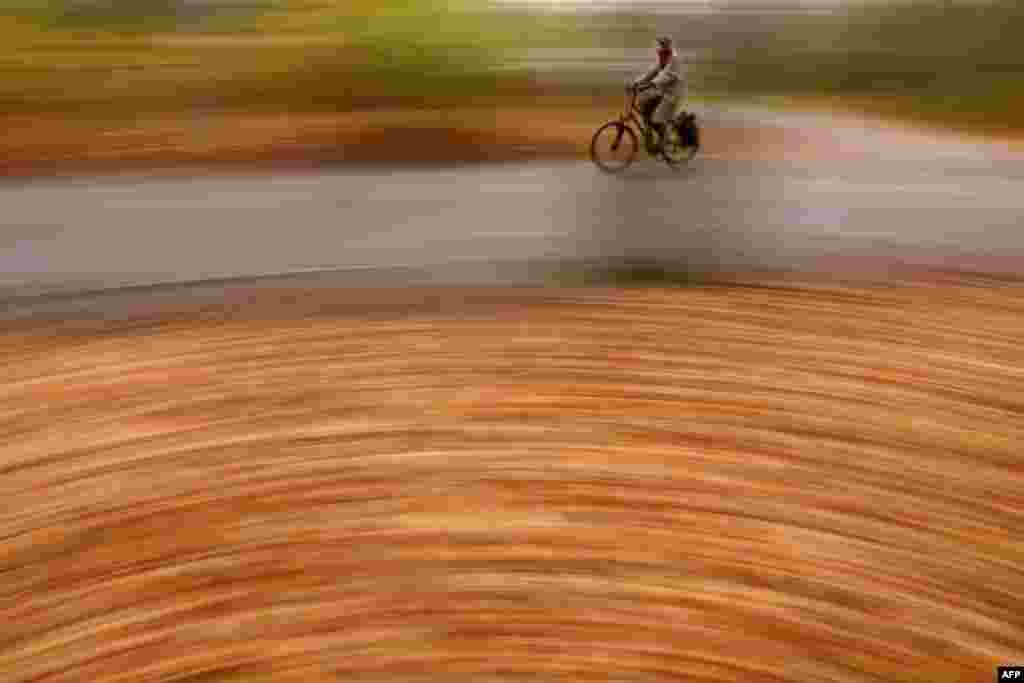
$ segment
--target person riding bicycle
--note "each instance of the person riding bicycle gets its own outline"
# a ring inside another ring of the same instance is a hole
[[[667,123],[673,122],[680,111],[686,92],[686,84],[682,62],[674,50],[672,39],[668,37],[659,37],[656,42],[657,64],[644,74],[633,81],[632,87],[652,86],[641,93],[640,107],[645,119],[659,135],[658,143],[659,147],[664,144]]]

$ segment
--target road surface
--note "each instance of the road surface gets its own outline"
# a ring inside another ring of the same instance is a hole
[[[704,107],[698,111],[706,125],[707,154],[681,173],[647,160],[620,177],[603,176],[587,162],[526,163],[428,168],[347,167],[289,174],[175,178],[129,176],[4,182],[0,187],[0,301],[7,316],[27,316],[29,296],[129,286],[314,271],[355,282],[369,273],[384,273],[383,282],[400,283],[399,271],[470,282],[521,277],[517,264],[666,259],[700,270],[828,270],[897,263],[1024,274],[1024,153],[992,143],[971,143],[815,116]],[[729,147],[715,139],[716,130],[751,130],[749,141]]]

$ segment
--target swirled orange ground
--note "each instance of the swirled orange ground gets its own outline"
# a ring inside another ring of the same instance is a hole
[[[749,287],[617,291],[323,293],[129,324],[23,325],[0,335],[0,678],[5,682],[449,681],[991,681],[995,666],[1024,659],[1024,290],[1019,286],[931,284],[858,289]]]

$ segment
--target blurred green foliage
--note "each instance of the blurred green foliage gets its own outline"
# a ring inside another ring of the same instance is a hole
[[[177,0],[38,0],[33,3],[22,0],[23,16],[34,19],[39,28],[119,31],[124,32],[141,32],[174,30],[189,14],[189,6]]]
[[[6,112],[60,111],[85,115],[91,112],[165,111],[193,107],[236,107],[299,110],[330,109],[410,103],[422,105],[530,90],[529,74],[494,70],[506,48],[556,41],[575,32],[570,24],[523,13],[497,15],[477,0],[15,0],[0,13],[0,108]]]
[[[495,12],[482,0],[6,0],[0,13],[0,113],[56,111],[81,116],[226,108],[304,111],[413,106],[463,105],[497,96],[527,99],[541,92],[530,72],[498,69],[508,50],[555,47],[601,47],[612,50],[649,44],[651,34],[666,31],[664,20],[636,15],[578,15],[562,13]],[[838,14],[753,18],[741,27],[727,17],[686,18],[670,29],[684,49],[699,48],[712,56],[690,66],[695,94],[770,95],[838,99],[897,116],[986,128],[1019,128],[1024,118],[1024,51],[1017,45],[1024,32],[1024,4],[1016,0],[898,0],[853,5]],[[562,93],[591,91],[598,86],[582,77],[576,87],[567,74],[558,87]]]
[[[1024,120],[1024,52],[1018,43],[1024,34],[1024,3],[1014,0],[967,2],[952,0],[899,0],[895,2],[857,5],[837,15],[804,17],[788,22],[784,28],[741,47],[733,56],[712,66],[717,78],[733,94],[821,96],[854,101],[877,112],[968,127],[1019,128]]]

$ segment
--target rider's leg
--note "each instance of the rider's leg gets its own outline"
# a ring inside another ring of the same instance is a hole
[[[677,97],[671,115],[671,121],[675,123],[681,123],[684,119],[685,110],[684,107],[684,101],[682,97]]]
[[[661,95],[657,93],[649,93],[641,105],[641,109],[645,123],[650,124],[654,113],[659,105],[662,99]]]
[[[667,97],[660,100],[651,118],[652,127],[659,133],[659,146],[664,144],[667,131],[667,125],[673,121],[673,115],[678,105],[676,98]]]
[[[652,127],[658,135],[658,143],[659,145],[663,144],[665,138],[666,128],[665,124],[662,122],[652,121]]]

